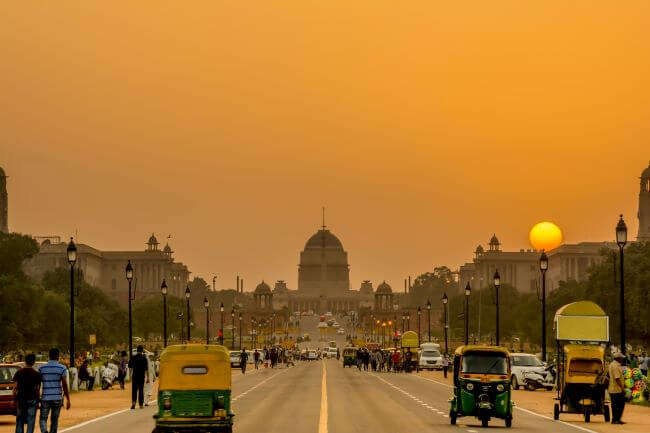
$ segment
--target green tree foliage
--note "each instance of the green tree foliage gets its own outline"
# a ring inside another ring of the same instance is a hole
[[[38,245],[31,237],[16,233],[7,234],[0,232],[0,275],[18,275],[22,274],[21,266],[25,260],[34,256],[38,251]]]
[[[133,307],[133,331],[135,336],[140,336],[146,339],[150,339],[154,337],[162,339],[163,329],[163,305],[162,296],[155,296],[136,301]],[[167,297],[167,327],[168,337],[173,333],[177,334],[179,326],[177,318],[177,314],[181,312],[185,314],[186,308],[185,300],[169,295]]]
[[[424,306],[429,299],[434,308],[439,308],[443,294],[446,293],[450,294],[456,291],[457,284],[454,279],[452,272],[448,267],[444,266],[434,268],[433,272],[425,273],[417,277],[412,285],[410,293],[409,300],[411,307]]]

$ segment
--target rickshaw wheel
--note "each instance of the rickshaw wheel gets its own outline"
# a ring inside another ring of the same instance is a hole
[[[555,403],[554,406],[554,420],[559,420],[560,412],[560,408],[558,403]]]
[[[481,422],[482,427],[488,427],[489,420],[487,419],[489,418],[483,418],[482,417]]]
[[[590,421],[591,411],[588,407],[585,411],[584,415],[585,423],[589,423]]]
[[[518,381],[515,375],[513,375],[511,379],[511,385],[512,389],[517,390],[519,389],[519,386]]]
[[[610,422],[610,410],[609,406],[605,405],[603,409],[603,414],[605,422],[608,423]]]
[[[456,423],[457,416],[455,411],[453,410],[451,410],[449,416],[451,425],[455,425]]]
[[[509,428],[512,426],[512,418],[513,417],[509,416],[505,418],[505,425],[508,429]]]

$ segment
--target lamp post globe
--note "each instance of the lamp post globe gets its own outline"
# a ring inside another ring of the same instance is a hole
[[[497,269],[493,277],[495,290],[496,317],[496,327],[495,325],[496,330],[495,335],[496,333],[496,345],[499,346],[500,344],[500,330],[499,299],[499,289],[501,284],[499,271]]]
[[[74,316],[74,267],[77,260],[77,248],[71,236],[67,249],[67,259],[70,266],[70,337],[70,341],[69,345],[70,355],[70,359],[69,368],[74,367],[75,351]]]
[[[620,350],[625,355],[627,350],[626,339],[625,303],[624,288],[624,248],[627,242],[627,226],[623,219],[623,215],[621,214],[616,227],[616,242],[619,247],[620,261],[620,289],[619,298],[620,320]]]
[[[191,340],[190,333],[190,325],[191,321],[190,306],[191,291],[189,286],[187,286],[185,292],[186,303],[187,325],[187,340],[188,344]]]
[[[163,297],[163,339],[164,347],[167,348],[167,307],[166,298],[168,291],[168,287],[164,278],[161,284],[161,293]]]

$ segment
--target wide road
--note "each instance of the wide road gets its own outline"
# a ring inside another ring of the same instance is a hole
[[[372,373],[344,367],[334,359],[301,363],[289,368],[252,370],[245,375],[236,373],[233,379],[233,408],[236,415],[234,432],[241,433],[277,432],[330,433],[372,432],[376,433],[454,431],[477,432],[483,430],[475,418],[460,418],[456,427],[449,424],[448,409],[449,386],[412,374]],[[101,433],[108,432],[131,433],[150,432],[153,428],[153,407],[130,410],[64,430],[79,433]],[[517,408],[514,414],[512,431],[570,433],[591,430],[554,421]],[[506,430],[502,420],[492,420],[490,427]]]

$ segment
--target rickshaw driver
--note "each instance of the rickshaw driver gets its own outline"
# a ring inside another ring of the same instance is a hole
[[[624,355],[620,352],[615,352],[613,355],[614,360],[610,364],[608,368],[609,378],[608,393],[609,391],[612,411],[612,424],[626,424],[621,420],[625,404],[624,384],[623,379],[622,370],[620,362],[624,359]]]

